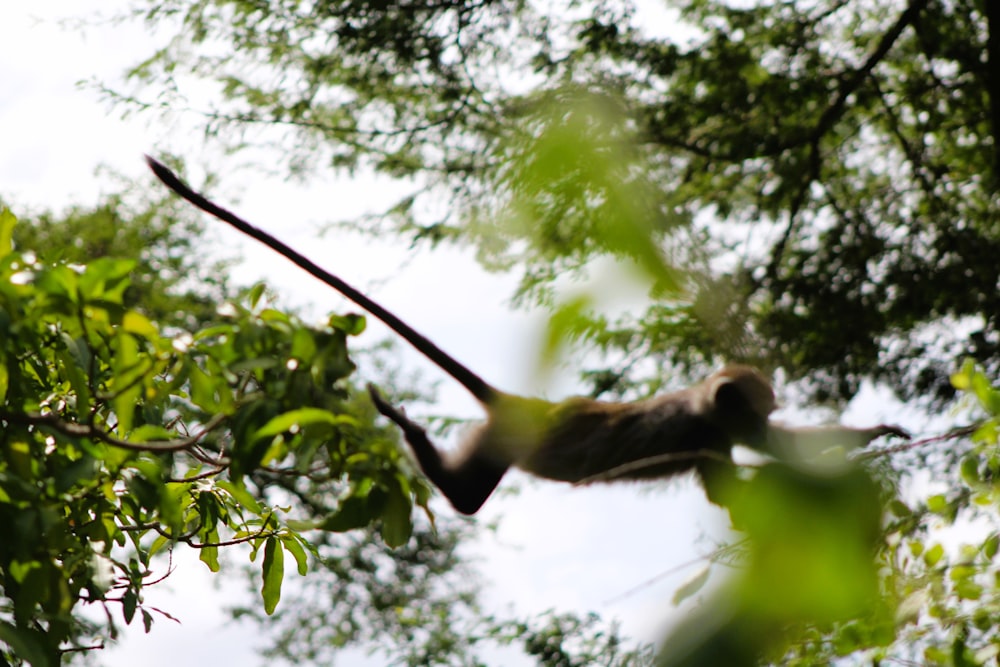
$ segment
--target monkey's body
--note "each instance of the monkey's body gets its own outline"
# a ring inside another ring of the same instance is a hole
[[[552,426],[544,434],[534,451],[514,462],[517,467],[542,478],[575,483],[594,480],[615,470],[614,479],[633,480],[667,477],[691,469],[698,458],[695,452],[712,452],[728,456],[733,440],[711,415],[699,413],[694,407],[694,391],[686,389],[652,399],[622,404],[593,401],[586,399],[571,399],[554,407]],[[648,465],[630,466],[640,462],[648,462]]]
[[[578,397],[557,403],[502,393],[367,296],[275,238],[191,190],[166,167],[147,156],[150,167],[167,186],[193,204],[260,241],[380,319],[469,390],[481,402],[487,414],[486,422],[475,429],[455,453],[443,457],[421,428],[369,387],[376,409],[400,427],[424,474],[437,486],[459,512],[474,514],[491,494],[511,465],[541,477],[574,483],[628,479],[633,480],[668,477],[696,469],[710,499],[723,505],[724,486],[716,483],[731,476],[730,450],[737,442],[765,452],[779,451],[809,441],[857,446],[883,434],[907,435],[899,427],[792,429],[768,422],[776,403],[770,383],[754,368],[730,365],[693,387],[634,403],[610,403]]]
[[[423,471],[461,513],[474,514],[493,491],[508,468],[514,466],[540,477],[573,483],[664,478],[696,469],[712,499],[718,498],[708,477],[732,467],[728,463],[732,446],[738,442],[767,452],[772,428],[786,430],[767,422],[776,402],[770,385],[757,370],[743,366],[729,366],[692,387],[646,400],[619,404],[576,397],[557,403],[499,393],[487,406],[488,420],[473,430],[456,451],[443,456],[427,437],[426,432],[370,389],[378,410],[401,427]]]

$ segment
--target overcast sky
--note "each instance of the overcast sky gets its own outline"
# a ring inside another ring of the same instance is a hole
[[[523,614],[555,609],[622,619],[624,632],[652,640],[671,611],[669,600],[677,586],[698,568],[687,568],[618,602],[607,603],[648,579],[713,549],[726,533],[723,515],[704,501],[699,489],[688,479],[652,488],[631,485],[580,489],[545,482],[523,482],[521,495],[490,500],[485,515],[503,517],[496,538],[485,538],[476,547],[485,559],[488,600],[497,607],[510,605]],[[143,152],[173,151],[186,155],[190,165],[226,163],[179,142],[177,129],[159,126],[154,118],[122,118],[77,81],[97,80],[114,83],[126,67],[152,52],[150,37],[134,25],[78,30],[57,26],[57,18],[85,15],[91,7],[108,13],[123,4],[120,0],[48,0],[43,3],[0,2],[0,197],[18,214],[77,203],[91,204],[116,186],[94,170],[100,164],[133,178],[145,178]],[[374,246],[369,239],[315,237],[316,223],[380,208],[380,188],[368,180],[329,175],[298,190],[242,171],[236,184],[224,181],[218,192],[241,198],[235,209],[360,286],[387,277],[392,279],[378,287],[377,299],[502,388],[529,393],[541,391],[531,365],[541,319],[510,311],[505,304],[514,280],[484,275],[468,257],[456,252],[410,257],[403,246]],[[258,642],[255,627],[230,624],[221,607],[239,593],[232,590],[213,591],[213,584],[226,581],[192,559],[183,557],[169,585],[147,591],[147,601],[181,619],[181,625],[159,620],[149,636],[131,628],[121,646],[97,656],[103,665],[174,666],[180,658],[187,665],[252,664]],[[209,239],[223,253],[238,251],[245,260],[233,273],[244,284],[265,277],[291,305],[307,304],[318,314],[345,307],[336,295],[265,251],[224,229],[213,229]],[[474,415],[475,406],[458,389],[444,383],[438,412]],[[406,362],[437,379],[436,371],[411,354]],[[376,338],[385,330],[372,327]]]

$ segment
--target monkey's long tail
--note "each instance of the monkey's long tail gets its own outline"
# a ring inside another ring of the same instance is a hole
[[[333,288],[380,320],[409,342],[420,352],[469,390],[474,397],[484,404],[491,404],[499,392],[468,368],[396,316],[341,279],[325,270],[281,241],[247,222],[233,213],[217,205],[189,187],[164,165],[148,155],[144,157],[156,176],[170,189],[199,208],[227,223],[270,248],[327,285]]]

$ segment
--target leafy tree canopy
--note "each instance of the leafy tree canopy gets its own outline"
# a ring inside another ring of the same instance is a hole
[[[197,310],[178,318],[173,308],[189,300],[169,290],[179,282],[174,272],[199,259],[166,253],[163,243],[142,256],[136,234],[166,235],[174,224],[143,213],[132,218],[118,199],[89,211],[72,210],[60,226],[44,215],[36,228],[15,234],[15,217],[5,208],[0,215],[0,502],[0,665],[15,657],[38,667],[59,665],[64,651],[88,647],[87,636],[116,637],[118,622],[141,617],[148,630],[155,612],[143,605],[143,588],[159,579],[152,558],[180,543],[194,548],[212,571],[218,570],[220,548],[247,543],[260,565],[264,610],[272,613],[279,601],[286,552],[304,575],[312,546],[300,532],[314,527],[340,532],[377,523],[382,542],[399,547],[410,538],[412,504],[427,505],[428,487],[411,477],[392,438],[372,426],[373,411],[351,406],[345,384],[354,367],[346,352],[346,338],[362,331],[362,317],[332,315],[325,326],[312,328],[265,304],[262,285],[222,307],[209,324],[197,321]],[[79,225],[92,225],[87,243],[115,247],[143,260],[102,257],[80,264],[64,261],[80,250],[59,233],[77,233]],[[321,480],[340,499],[322,514],[287,510],[287,496]],[[58,237],[61,243],[39,253],[14,249],[13,236],[36,241]],[[160,310],[167,322],[157,322],[128,303],[144,288],[150,290],[146,313]],[[87,604],[105,608],[107,623],[102,630],[79,614]],[[60,261],[42,257],[65,253]]]

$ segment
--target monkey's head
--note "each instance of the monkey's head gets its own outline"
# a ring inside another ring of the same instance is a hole
[[[732,365],[726,367],[709,377],[705,382],[711,402],[713,414],[734,440],[759,448],[764,446],[767,433],[768,416],[777,408],[773,389],[769,381],[757,370],[749,366]]]

